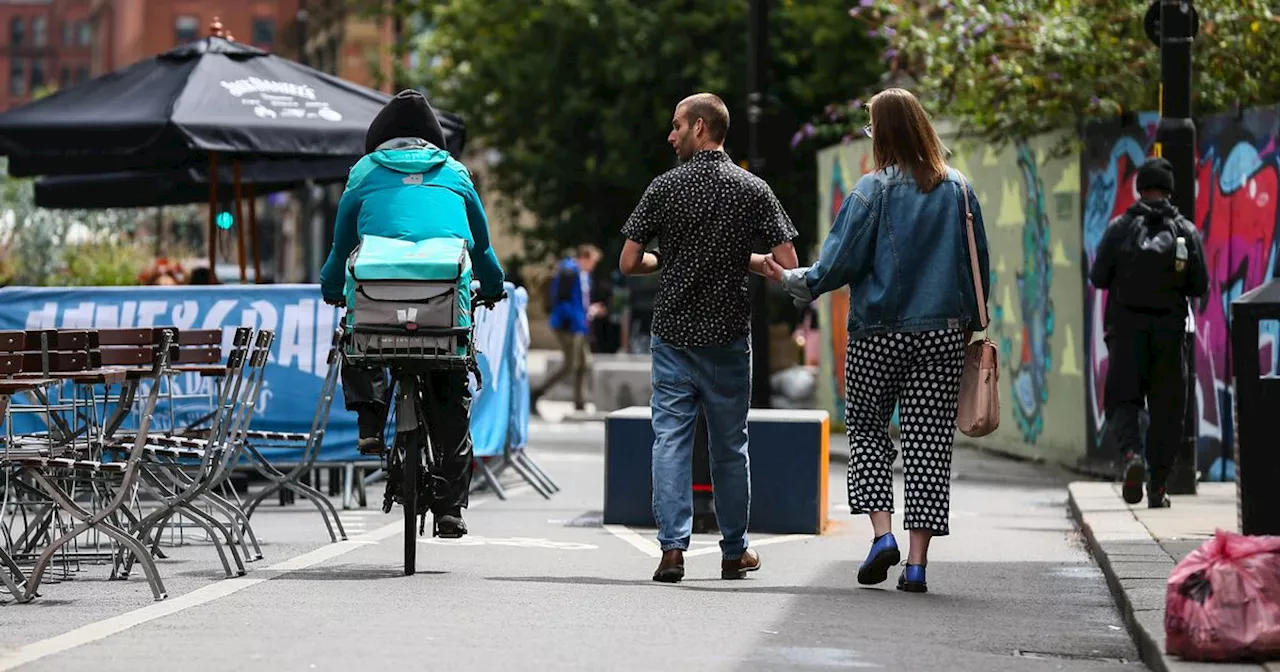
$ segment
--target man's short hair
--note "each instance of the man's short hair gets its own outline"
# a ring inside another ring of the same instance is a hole
[[[603,254],[600,248],[592,244],[581,244],[576,249],[576,255],[578,259],[593,258],[602,258]]]
[[[698,93],[685,99],[680,105],[684,110],[686,121],[692,126],[700,117],[704,122],[711,140],[718,143],[724,142],[730,125],[730,116],[726,105],[720,97],[711,93]]]

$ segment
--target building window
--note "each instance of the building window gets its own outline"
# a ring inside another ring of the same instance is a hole
[[[12,58],[10,62],[10,93],[14,96],[22,96],[26,94],[27,88],[25,60],[21,58]]]
[[[68,47],[73,46],[75,37],[75,24],[70,21],[64,21],[62,25],[62,45]]]
[[[252,44],[261,48],[268,49],[273,48],[275,41],[275,24],[273,20],[268,18],[254,18],[252,25]]]
[[[199,29],[199,20],[196,16],[182,15],[175,18],[175,37],[177,44],[183,44],[197,40]]]
[[[82,47],[86,47],[90,46],[92,35],[92,31],[90,23],[87,21],[82,21],[77,23],[78,39],[78,46]]]
[[[42,47],[46,46],[47,40],[47,19],[43,16],[37,16],[32,18],[32,26],[33,44],[37,47]]]
[[[22,47],[25,40],[25,23],[23,17],[18,16],[12,18],[10,24],[10,43],[12,47]]]
[[[34,92],[42,88],[45,84],[45,74],[44,61],[41,59],[34,59],[31,63],[30,89]]]
[[[77,68],[76,79],[76,84],[90,80],[90,69],[88,65],[82,65]]]

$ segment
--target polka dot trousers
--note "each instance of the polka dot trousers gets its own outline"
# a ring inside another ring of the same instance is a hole
[[[964,361],[965,333],[957,329],[916,333],[893,333],[850,340],[846,356],[846,424],[851,453],[848,475],[849,502],[852,513],[894,512],[893,467],[897,454],[888,432],[894,408],[900,405],[900,429],[905,487],[905,529],[929,529],[937,536],[949,535],[949,504],[952,456],[960,381]]]

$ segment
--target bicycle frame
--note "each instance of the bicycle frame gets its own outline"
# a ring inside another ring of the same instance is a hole
[[[482,380],[474,345],[475,310],[482,305],[491,308],[505,297],[505,293],[490,302],[473,295],[471,303],[472,322],[470,327],[403,329],[391,327],[358,327],[349,332],[344,331],[339,351],[348,363],[385,368],[390,372],[396,415],[395,443],[383,456],[385,469],[391,478],[393,461],[399,459],[399,499],[405,513],[405,576],[415,575],[417,538],[425,532],[426,509],[420,512],[423,497],[430,499],[433,494],[438,462],[430,441],[429,421],[422,407],[419,376],[433,372],[466,370]],[[465,348],[466,355],[458,355],[456,349],[442,352],[435,344],[439,336],[456,336],[458,347]],[[362,349],[347,347],[358,334],[379,347]],[[389,514],[394,499],[391,488],[396,484],[390,477],[382,509]],[[433,538],[438,532],[433,525]]]

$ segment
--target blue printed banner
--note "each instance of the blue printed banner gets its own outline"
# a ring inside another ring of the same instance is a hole
[[[13,287],[0,289],[0,330],[174,326],[180,329],[224,329],[224,348],[229,348],[234,328],[244,326],[275,331],[276,337],[252,424],[253,429],[309,433],[316,413],[334,330],[339,320],[338,310],[322,303],[317,285],[210,286],[89,288],[37,288]],[[510,299],[491,309],[478,309],[476,338],[483,385],[474,391],[472,428],[476,456],[498,456],[509,448],[522,448],[529,418],[527,391],[527,293],[508,284]],[[344,409],[340,389],[331,410],[320,461],[342,462],[358,459],[355,415]],[[210,403],[205,398],[176,398],[172,410],[163,400],[153,420],[157,427],[184,426],[210,412]],[[172,383],[175,397],[201,397],[207,390],[208,380],[194,374],[177,376]],[[271,458],[285,461],[297,459],[298,451],[271,451]],[[520,394],[522,370],[524,391]]]

